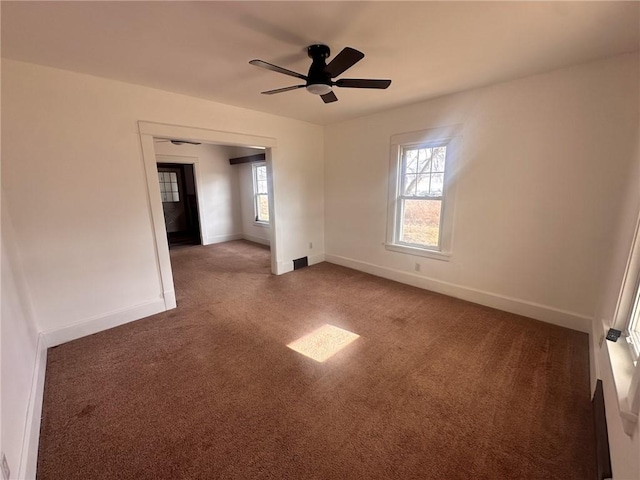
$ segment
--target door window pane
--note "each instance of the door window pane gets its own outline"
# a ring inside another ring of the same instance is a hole
[[[179,202],[179,191],[177,174],[174,172],[158,172],[158,176],[161,196],[163,202]]]

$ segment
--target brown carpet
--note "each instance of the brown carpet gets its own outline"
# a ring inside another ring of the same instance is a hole
[[[447,479],[589,479],[596,475],[588,374],[588,338],[584,334],[414,288],[323,262],[279,277],[269,275],[269,250],[242,240],[222,244],[171,251],[179,308],[60,346],[49,350],[38,468],[38,479]],[[321,364],[285,346],[326,323],[357,333],[361,337]]]

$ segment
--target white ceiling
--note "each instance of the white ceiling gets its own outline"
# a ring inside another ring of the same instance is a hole
[[[326,124],[470,88],[521,77],[595,59],[639,50],[639,2],[12,2],[2,1],[2,57],[85,73],[153,87],[320,124]],[[341,77],[362,78],[389,78],[394,81],[388,90],[335,89],[339,101],[328,105],[302,89],[271,96],[261,95],[260,91],[298,84],[297,79],[248,65],[254,57],[306,74],[310,63],[304,47],[313,43],[327,43],[335,54],[348,45],[365,53],[366,57]]]

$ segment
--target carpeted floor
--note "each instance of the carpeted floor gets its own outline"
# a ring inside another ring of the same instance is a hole
[[[179,308],[49,349],[37,479],[414,479],[590,479],[596,475],[588,374],[588,338],[584,334],[432,293],[326,263],[276,277],[270,274],[268,249],[248,242],[238,241],[223,244],[185,248],[171,252]],[[361,337],[321,364],[286,346],[326,323],[357,333]]]

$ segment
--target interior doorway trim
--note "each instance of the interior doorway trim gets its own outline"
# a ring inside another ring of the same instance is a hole
[[[156,157],[154,143],[154,137],[177,139],[233,146],[265,148],[267,166],[269,174],[268,179],[270,220],[271,270],[273,274],[278,274],[278,262],[281,256],[278,240],[278,216],[274,200],[276,193],[273,187],[273,181],[274,171],[273,158],[277,148],[277,140],[272,138],[233,132],[229,132],[143,121],[139,121],[138,125],[144,165],[150,217],[153,231],[155,254],[165,308],[168,310],[176,307],[176,299],[164,217],[157,174]]]

